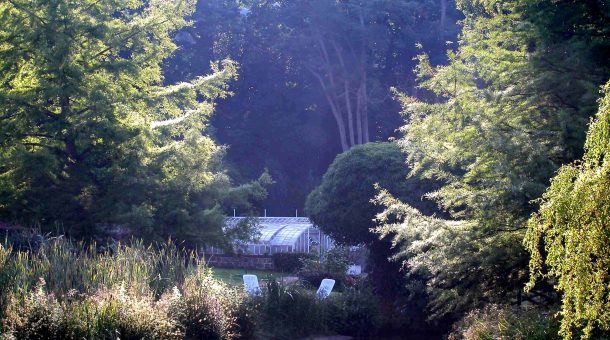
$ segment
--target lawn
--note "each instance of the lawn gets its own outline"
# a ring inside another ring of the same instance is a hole
[[[247,274],[252,274],[257,276],[259,280],[263,279],[263,280],[269,277],[274,278],[280,278],[289,275],[284,273],[273,271],[269,271],[246,269],[241,269],[219,268],[212,268],[214,277],[224,282],[232,285],[239,284],[243,284],[243,280],[242,275]]]

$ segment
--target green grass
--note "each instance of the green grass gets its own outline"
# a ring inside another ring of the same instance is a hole
[[[269,271],[246,269],[240,269],[218,268],[212,268],[213,273],[213,277],[222,281],[228,284],[233,285],[243,284],[243,280],[242,275],[247,274],[251,274],[256,275],[259,280],[263,280],[269,278],[274,278],[278,279],[285,276],[290,276],[284,273],[273,271]]]

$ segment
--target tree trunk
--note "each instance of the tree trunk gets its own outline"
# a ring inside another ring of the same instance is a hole
[[[354,146],[355,144],[354,129],[354,119],[350,101],[351,99],[349,95],[349,87],[348,82],[346,79],[344,82],[344,93],[346,105],[347,117],[347,121],[349,130],[350,146]]]
[[[338,109],[329,97],[328,95],[327,100],[329,103],[332,112],[337,124],[342,148],[342,151],[346,151],[351,148],[352,145],[348,144],[347,136],[346,132],[345,123],[341,114]]]
[[[319,57],[309,65],[309,69],[318,81],[335,120],[337,124],[342,150],[345,151],[354,146],[369,142],[368,106],[366,63],[366,44],[363,36],[359,50],[355,50],[350,46],[342,46],[332,37],[328,38],[324,37],[314,29]],[[361,27],[364,33],[365,26],[364,19],[361,14],[360,21]],[[346,60],[355,60],[356,64],[347,64]],[[344,53],[351,53],[350,58],[346,59]]]
[[[360,85],[357,92],[357,112],[356,110],[357,118],[356,116],[358,135],[358,142],[359,144],[363,144],[364,140],[363,119],[362,115],[363,116],[362,112],[363,108],[363,98],[362,94],[363,84],[360,84]]]

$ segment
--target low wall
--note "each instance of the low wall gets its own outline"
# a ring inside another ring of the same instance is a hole
[[[242,268],[246,269],[269,270],[275,270],[272,258],[269,256],[247,255],[223,255],[211,254],[206,256],[206,263],[212,267],[229,268]]]

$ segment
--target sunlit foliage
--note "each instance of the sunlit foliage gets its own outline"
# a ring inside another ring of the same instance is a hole
[[[440,254],[437,261],[429,261],[432,273],[428,288],[445,290],[444,296],[460,290],[460,299],[446,299],[446,306],[461,304],[460,310],[464,311],[501,297],[517,303],[522,301],[522,288],[527,280],[527,253],[521,243],[528,218],[538,208],[535,199],[541,197],[556,169],[562,164],[573,161],[581,155],[587,121],[594,113],[598,87],[610,74],[607,61],[599,57],[610,53],[610,37],[604,14],[608,12],[608,6],[597,2],[566,1],[554,2],[532,0],[489,1],[465,0],[457,2],[465,17],[458,47],[448,53],[449,65],[431,65],[428,55],[422,54],[416,71],[420,78],[422,88],[433,93],[438,100],[425,102],[401,93],[406,123],[402,129],[404,136],[399,143],[408,156],[413,175],[440,180],[443,184],[440,189],[428,194],[461,223],[468,223],[469,227],[450,227],[444,222],[434,227],[435,231],[409,242],[435,242],[436,246],[422,249],[427,254]],[[433,297],[432,306],[444,302]],[[403,223],[404,228],[419,228]],[[463,296],[478,296],[469,301]]]
[[[195,77],[186,82],[165,85],[160,63],[177,49],[171,36],[190,22],[185,18],[193,12],[195,1],[138,1],[118,0],[88,1],[40,1],[10,0],[0,5],[0,121],[0,217],[25,223],[40,222],[43,226],[59,223],[73,235],[88,235],[108,231],[119,225],[151,238],[172,234],[195,243],[220,242],[222,234],[222,209],[232,197],[245,197],[235,203],[248,205],[250,199],[265,197],[263,185],[269,178],[234,190],[228,177],[223,173],[221,160],[224,150],[210,138],[207,121],[213,110],[213,100],[229,95],[227,83],[236,77],[237,67],[231,60],[213,65],[211,75]]]
[[[214,278],[202,259],[191,252],[177,247],[172,241],[146,246],[139,239],[127,244],[119,244],[103,250],[92,245],[88,247],[62,238],[42,240],[37,249],[18,249],[5,242],[0,244],[0,339],[154,339],[220,339],[251,338],[253,314],[245,293],[238,287],[230,287]]]
[[[518,270],[511,261],[516,257],[523,257],[519,249],[511,246],[515,239],[509,235],[488,235],[481,231],[473,221],[453,221],[431,216],[425,216],[418,210],[396,198],[386,190],[380,190],[374,201],[386,209],[375,218],[379,225],[376,231],[383,236],[393,236],[393,246],[396,252],[392,259],[401,262],[407,276],[408,287],[412,294],[424,294],[428,295],[427,317],[432,320],[453,320],[476,306],[489,302],[501,302],[510,301],[515,298],[515,291],[520,289],[519,278],[498,279],[498,272],[504,271],[508,272]],[[498,269],[496,263],[504,263],[506,267]]]
[[[562,334],[569,338],[573,336],[575,330],[584,330],[584,338],[590,338],[596,330],[610,331],[610,302],[608,298],[610,291],[610,279],[607,272],[610,264],[610,82],[602,89],[605,96],[600,102],[599,112],[590,126],[585,146],[585,153],[582,161],[564,166],[560,169],[542,198],[540,211],[529,220],[525,243],[532,256],[530,263],[531,277],[529,286],[533,287],[535,283],[541,276],[558,280],[556,286],[562,294]]]

